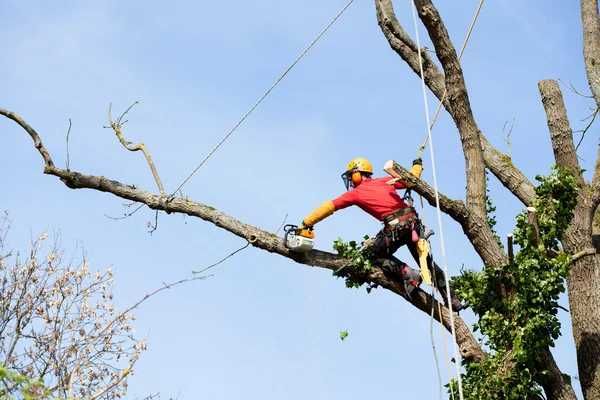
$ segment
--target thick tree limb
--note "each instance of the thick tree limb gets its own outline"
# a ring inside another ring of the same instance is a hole
[[[417,75],[420,75],[419,54],[417,47],[415,43],[406,32],[398,21],[393,9],[393,5],[391,0],[375,0],[378,23],[392,49],[402,58]],[[432,92],[440,99],[442,99],[445,85],[443,73],[439,70],[429,55],[425,48],[421,52],[425,82]],[[445,107],[449,110],[450,104],[446,99],[444,102]]]
[[[571,386],[570,379],[563,375],[557,365],[553,356],[549,350],[545,350],[540,356],[539,362],[542,370],[547,370],[550,374],[541,377],[541,383],[548,400],[577,400],[575,393]]]
[[[573,140],[573,134],[569,122],[562,94],[559,86],[557,82],[553,80],[543,80],[538,83],[539,90],[546,114],[556,164],[570,171],[578,180],[580,184],[584,183]]]
[[[425,182],[415,177],[412,173],[401,166],[397,164],[396,169],[402,179],[409,184],[410,188],[426,199],[430,206],[436,207],[435,190]],[[443,194],[439,193],[440,209],[451,217],[460,224],[465,224],[468,216],[468,211],[463,201],[451,199]]]
[[[438,99],[444,99],[444,88],[449,92],[448,100],[443,103],[452,117],[459,131],[467,166],[467,207],[469,211],[476,210],[475,217],[471,213],[467,220],[470,224],[463,229],[486,264],[490,266],[500,266],[507,261],[500,247],[495,245],[496,241],[485,219],[485,207],[482,202],[485,198],[485,186],[483,165],[490,169],[503,185],[519,198],[528,207],[534,198],[534,187],[521,171],[513,165],[509,157],[496,150],[478,129],[472,114],[460,63],[440,16],[430,0],[415,0],[420,17],[427,29],[436,50],[436,54],[444,69],[444,86],[439,83],[442,74],[429,72],[425,78],[425,82]],[[575,395],[571,386],[564,379],[558,368],[554,368],[547,378],[548,397],[563,391],[566,396],[556,396],[557,399],[574,399]],[[375,0],[379,20],[384,34],[390,44],[412,68],[418,74],[408,60],[411,53],[405,47],[395,46],[394,41],[396,37],[386,30],[381,17],[382,13],[391,14],[391,0],[383,7],[382,0]],[[485,237],[489,239],[485,242],[480,240]],[[491,249],[487,255],[482,252]],[[549,355],[555,367],[551,353]]]
[[[0,108],[0,114],[12,120],[22,127],[29,135],[32,139],[35,147],[42,157],[44,161],[46,167],[54,167],[54,163],[49,153],[43,145],[41,139],[35,130],[17,114],[13,112]]]
[[[507,259],[501,247],[494,238],[494,235],[487,223],[485,166],[479,130],[473,115],[460,63],[456,52],[443,22],[436,8],[430,0],[414,0],[420,18],[426,28],[435,48],[436,54],[445,72],[445,85],[448,100],[451,105],[452,117],[458,129],[464,154],[467,186],[466,191],[466,205],[469,211],[469,217],[463,229],[486,265],[492,267],[500,267],[506,263]]]
[[[253,246],[288,258],[302,264],[336,271],[348,265],[349,261],[334,254],[317,250],[304,254],[290,252],[284,245],[282,239],[276,235],[240,221],[210,206],[179,197],[169,198],[141,190],[132,185],[128,185],[100,176],[87,175],[55,167],[49,153],[43,145],[38,133],[16,114],[0,108],[0,114],[10,118],[24,128],[34,141],[34,145],[44,160],[44,173],[58,177],[68,187],[74,189],[91,189],[112,194],[118,197],[147,205],[151,209],[164,211],[168,213],[179,213],[200,218],[250,242]],[[431,312],[432,307],[441,308],[441,315],[435,313],[435,319],[450,331],[451,326],[449,310],[445,307],[439,307],[437,301],[421,290],[414,291],[410,298],[406,296],[403,285],[389,278],[379,269],[373,269],[364,279],[400,295],[420,310],[428,314]],[[454,319],[458,345],[464,359],[468,361],[481,360],[485,355],[466,324],[459,316],[455,314]]]
[[[597,0],[581,0],[581,15],[583,31],[583,52],[588,82],[597,106],[600,108],[600,19]]]
[[[530,205],[534,195],[533,186],[526,176],[510,161],[510,157],[502,153],[492,146],[485,136],[480,132],[481,145],[485,164],[490,170],[502,183],[508,189],[520,199],[526,206]],[[394,13],[391,0],[375,0],[378,21],[384,35],[391,46],[418,76],[419,75],[418,56],[414,43],[401,26]],[[451,105],[448,97],[444,97],[445,86],[444,75],[433,62],[425,60],[424,67],[425,84],[439,100],[444,99],[444,108],[453,116]],[[426,51],[423,58],[428,57]]]
[[[478,253],[486,265],[497,265],[493,263],[499,262],[494,247],[489,244],[497,242],[494,236],[486,222],[472,216],[462,201],[451,199],[441,193],[439,196],[440,204],[440,209],[451,217],[460,224],[465,234],[469,239],[477,253]],[[413,190],[425,198],[431,206],[436,206],[434,189],[422,180],[418,179],[403,167],[398,165],[397,170],[403,179],[411,185]]]
[[[465,165],[467,183],[466,194],[466,203],[471,213],[480,217],[486,216],[485,195],[486,191],[485,170],[478,127],[474,119],[461,67],[457,54],[446,29],[437,10],[429,0],[415,0],[419,17],[425,26],[434,45],[436,54],[442,65],[445,75],[445,83],[448,97],[452,110],[452,116],[460,134],[466,166]]]
[[[534,185],[530,181],[512,162],[511,158],[507,155],[497,150],[488,140],[483,134],[480,134],[482,148],[485,163],[488,168],[508,190],[514,194],[525,206],[531,205],[535,195]]]

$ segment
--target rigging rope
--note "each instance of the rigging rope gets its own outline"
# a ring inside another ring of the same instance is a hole
[[[439,198],[439,194],[437,178],[437,172],[434,145],[432,138],[432,126],[430,121],[430,117],[421,52],[421,47],[418,27],[416,6],[413,0],[409,0],[411,9],[418,53],[421,82],[421,86],[423,98],[428,140],[432,165],[433,183],[435,195],[437,221],[438,229],[440,233],[440,247],[442,258],[442,264],[445,276],[446,291],[453,342],[459,399],[464,400],[463,393],[461,372],[460,374],[461,357],[456,342],[456,331],[454,323],[454,315],[452,307],[447,261],[447,257]]]
[[[187,183],[198,171],[219,149],[229,138],[259,106],[279,84],[289,73],[307,54],[341,17],[348,8],[353,4],[354,0],[349,0],[344,6],[307,46],[273,83],[243,115],[238,121],[223,137],[202,160],[197,166],[181,183],[173,192],[170,197],[172,197],[184,187]]]
[[[466,35],[459,53],[458,60],[461,61],[465,50],[471,37],[471,35],[477,22],[483,5],[485,0],[480,0],[467,31]],[[447,94],[447,89],[445,86],[442,97],[439,101],[433,118],[429,129],[433,129],[438,119],[443,104],[446,98]],[[429,135],[425,133],[425,138],[423,142],[419,148],[418,147],[417,158],[421,158],[426,147],[429,141]]]

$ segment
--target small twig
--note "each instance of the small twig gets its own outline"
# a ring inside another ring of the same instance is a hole
[[[515,118],[513,117],[514,118],[510,121],[505,121],[502,131],[505,133],[505,141],[507,145],[508,149],[508,154],[510,158],[512,155],[512,142],[511,137],[515,122]]]
[[[148,225],[147,225],[149,229],[148,233],[151,235],[157,230],[158,224],[158,216],[159,212],[157,209],[155,212],[154,223],[148,222]]]
[[[511,265],[514,264],[514,255],[513,240],[513,236],[514,235],[510,234],[508,235],[507,236],[507,246],[508,252],[509,262]]]
[[[586,95],[579,92],[570,81],[569,84],[569,85],[572,91],[576,94],[582,97],[589,98],[593,98],[593,96],[591,95]],[[560,82],[560,79],[559,80]]]
[[[109,120],[109,127],[113,130],[119,141],[123,146],[126,149],[133,152],[138,151],[142,152],[147,162],[161,195],[165,195],[165,190],[157,170],[151,156],[144,143],[135,144],[127,140],[124,136],[122,129],[127,120],[124,121],[123,119],[135,105],[139,104],[138,100],[131,105],[118,117],[116,121],[112,119],[112,104],[109,104],[108,116]]]
[[[122,220],[126,219],[130,217],[136,213],[146,205],[147,204],[140,204],[139,206],[132,211],[124,214],[123,216],[117,217],[110,216],[106,214],[104,214],[106,218],[108,218],[114,220]]]
[[[226,256],[215,263],[208,266],[198,271],[192,271],[193,274],[201,274],[221,264],[238,253],[244,250],[250,246],[250,245],[256,241],[256,238],[252,237],[251,237],[244,246],[241,247]]]
[[[571,259],[570,263],[573,263],[580,259],[584,257],[591,256],[597,254],[596,249],[594,248],[589,248],[581,251],[575,254],[571,257]]]
[[[581,136],[575,148],[576,152],[584,139],[587,132],[592,125],[594,123],[597,116],[600,111],[600,108],[596,107],[596,108],[592,114],[587,118],[585,119],[590,119],[589,123],[587,125],[584,129],[575,132],[577,133],[581,133]]]
[[[560,309],[561,309],[567,312],[568,314],[570,311],[568,309],[560,305],[556,306]]]
[[[69,145],[70,131],[71,133],[72,123],[71,118],[68,119],[69,123],[68,130],[66,136],[66,168],[68,172],[70,169],[70,160]]]
[[[275,233],[275,235],[279,235],[278,234],[285,224],[286,224],[288,216],[288,213],[286,213],[284,217],[282,222],[276,230]]]
[[[117,321],[124,317],[132,311],[137,308],[146,301],[157,294],[165,290],[193,281],[206,279],[209,276],[196,276],[188,278],[182,279],[178,281],[170,283],[165,283],[160,287],[147,294],[133,305],[129,307],[119,314],[113,319],[98,333],[97,337],[103,334]],[[111,388],[125,379],[130,373],[133,366],[137,360],[133,360],[126,369],[122,371],[121,376],[111,385],[95,394],[92,398],[93,399],[99,398]]]

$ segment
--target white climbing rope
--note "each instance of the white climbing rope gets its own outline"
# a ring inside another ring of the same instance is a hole
[[[416,6],[413,0],[409,0],[411,9],[418,53],[423,100],[429,146],[432,165],[433,182],[434,186],[438,229],[440,234],[440,247],[442,258],[442,265],[445,275],[446,290],[449,313],[454,350],[456,373],[458,384],[458,392],[460,400],[464,400],[463,394],[462,381],[460,370],[461,360],[460,352],[456,343],[456,333],[454,321],[454,314],[452,308],[449,279],[447,264],[447,257],[440,205],[439,200],[439,194],[437,178],[437,173],[435,157],[434,144],[432,139],[430,115],[426,89],[421,52],[421,47],[418,27]]]
[[[354,0],[349,0],[335,15],[327,24],[310,42],[300,53],[289,66],[285,69],[265,91],[240,118],[233,126],[199,163],[193,170],[178,186],[172,193],[171,197],[181,190],[189,181],[224,144],[233,134],[285,78],[291,71],[310,51],[325,35],[342,16],[349,7],[353,4]]]

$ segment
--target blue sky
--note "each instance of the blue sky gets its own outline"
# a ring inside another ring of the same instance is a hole
[[[119,111],[138,99],[142,103],[132,111],[126,134],[131,141],[144,141],[151,150],[167,190],[172,190],[343,4],[343,0],[290,2],[263,0],[227,2],[157,1],[5,1],[1,10],[4,57],[0,59],[3,93],[1,106],[19,113],[38,129],[56,162],[64,166],[67,120],[72,119],[70,154],[72,170],[103,175],[152,190],[154,186],[141,155],[125,152],[104,125],[109,102]],[[439,398],[429,334],[429,319],[396,296],[379,290],[371,294],[347,289],[326,271],[311,269],[251,248],[218,268],[214,277],[154,297],[138,311],[137,332],[150,343],[130,384],[131,399],[159,392],[165,397],[225,399],[276,399]],[[262,228],[275,230],[287,213],[291,222],[298,221],[317,204],[343,191],[339,174],[350,157],[368,156],[380,170],[388,158],[409,164],[423,138],[425,124],[419,82],[388,45],[378,28],[372,1],[357,1],[330,33],[288,77],[226,145],[184,189],[187,195]],[[111,265],[116,275],[116,299],[121,306],[128,305],[151,289],[215,261],[243,244],[235,237],[201,221],[174,215],[160,215],[158,231],[149,236],[145,225],[153,215],[146,210],[125,221],[112,221],[104,215],[121,215],[123,201],[102,193],[70,190],[54,178],[41,174],[42,163],[26,135],[9,121],[2,121],[0,180],[5,191],[0,208],[8,210],[13,221],[11,245],[24,250],[32,233],[59,231],[64,248],[84,247],[92,265],[100,269]],[[583,127],[591,103],[570,91],[569,83],[586,92],[577,4],[500,0],[486,4],[462,63],[474,112],[483,133],[531,177],[549,171],[553,158],[536,81],[547,78],[560,79],[574,130]],[[464,194],[464,165],[457,133],[446,114],[434,129],[440,189],[447,194],[461,199]],[[356,209],[343,211],[318,226],[317,246],[328,251],[334,238],[356,239],[379,228],[378,223]],[[445,218],[450,270],[456,274],[461,265],[477,268],[481,264],[456,224]],[[459,46],[477,1],[438,2],[453,40]],[[522,207],[492,179],[491,192],[497,199],[499,233],[504,236],[513,229],[513,217]],[[557,357],[566,374],[577,373],[567,314],[562,314],[566,332],[556,348]],[[589,170],[594,163],[596,132],[590,132],[579,153]],[[408,31],[413,32],[407,1],[396,1],[396,12]],[[515,119],[510,148],[505,144],[504,123]],[[435,226],[432,208],[421,211],[428,225]],[[430,159],[425,158],[425,178],[431,180]],[[337,334],[346,328],[351,335],[342,343]]]

